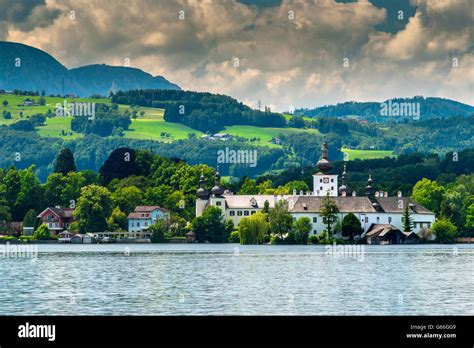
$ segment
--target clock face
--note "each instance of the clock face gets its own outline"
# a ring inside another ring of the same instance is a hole
[[[323,178],[323,183],[329,183],[329,178]]]

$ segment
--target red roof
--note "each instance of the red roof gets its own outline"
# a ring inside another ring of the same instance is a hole
[[[134,211],[137,212],[151,212],[157,209],[163,212],[168,212],[168,210],[159,206],[137,206]]]

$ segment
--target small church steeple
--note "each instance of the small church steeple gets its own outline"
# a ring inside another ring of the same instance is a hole
[[[371,175],[369,172],[369,177],[367,182],[366,191],[366,196],[370,197],[371,196],[372,196],[374,191],[373,190],[373,185],[372,187],[373,181],[371,177]]]

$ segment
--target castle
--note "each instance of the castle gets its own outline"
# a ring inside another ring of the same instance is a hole
[[[374,191],[373,181],[370,175],[367,184],[364,196],[357,196],[355,191],[351,191],[347,183],[346,163],[341,178],[341,185],[338,187],[339,175],[330,173],[334,166],[328,158],[328,144],[324,142],[322,146],[322,155],[316,166],[318,170],[313,176],[313,192],[295,192],[291,195],[235,195],[221,187],[219,170],[215,175],[215,185],[210,191],[204,187],[204,176],[200,177],[200,187],[197,191],[196,210],[196,216],[200,216],[208,206],[215,206],[221,209],[226,220],[231,219],[236,227],[241,219],[262,210],[267,201],[270,208],[274,208],[276,202],[283,199],[288,202],[289,212],[295,220],[301,217],[309,217],[312,223],[312,234],[316,235],[321,233],[326,227],[320,214],[323,198],[328,194],[336,204],[339,211],[338,218],[342,220],[346,214],[352,213],[359,219],[364,230],[363,236],[383,237],[387,233],[391,231],[403,231],[402,213],[407,206],[413,221],[413,232],[418,232],[423,228],[429,228],[435,220],[435,214],[413,200],[398,193],[396,197],[389,197],[387,192]]]

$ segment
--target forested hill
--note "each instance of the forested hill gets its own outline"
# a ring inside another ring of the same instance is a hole
[[[195,129],[205,132],[216,132],[230,125],[251,125],[259,127],[286,127],[286,121],[283,115],[266,110],[265,112],[252,109],[233,98],[228,96],[216,94],[189,91],[163,90],[133,90],[125,92],[120,91],[112,96],[112,102],[118,104],[135,105],[165,109],[164,119],[168,122],[181,123]]]
[[[44,91],[48,95],[54,95],[75,94],[79,96],[87,97],[96,94],[108,96],[110,90],[127,90],[141,88],[172,89],[181,89],[175,84],[171,83],[163,77],[159,76],[155,77],[139,69],[124,67],[118,67],[103,65],[91,65],[69,70],[52,56],[45,52],[33,47],[17,43],[0,41],[0,90],[13,90]]]
[[[377,102],[346,102],[335,105],[329,105],[311,109],[299,109],[294,112],[298,115],[304,115],[309,117],[324,116],[344,117],[351,116],[359,116],[365,119],[371,120],[386,121],[387,117],[383,117],[382,108],[384,103],[388,106],[389,100],[381,103]],[[412,98],[397,98],[391,99],[391,103],[419,103],[420,120],[443,117],[458,116],[467,116],[474,113],[474,107],[469,105],[448,99],[430,97],[426,98],[422,97],[416,97]],[[393,115],[388,118],[394,120]]]

